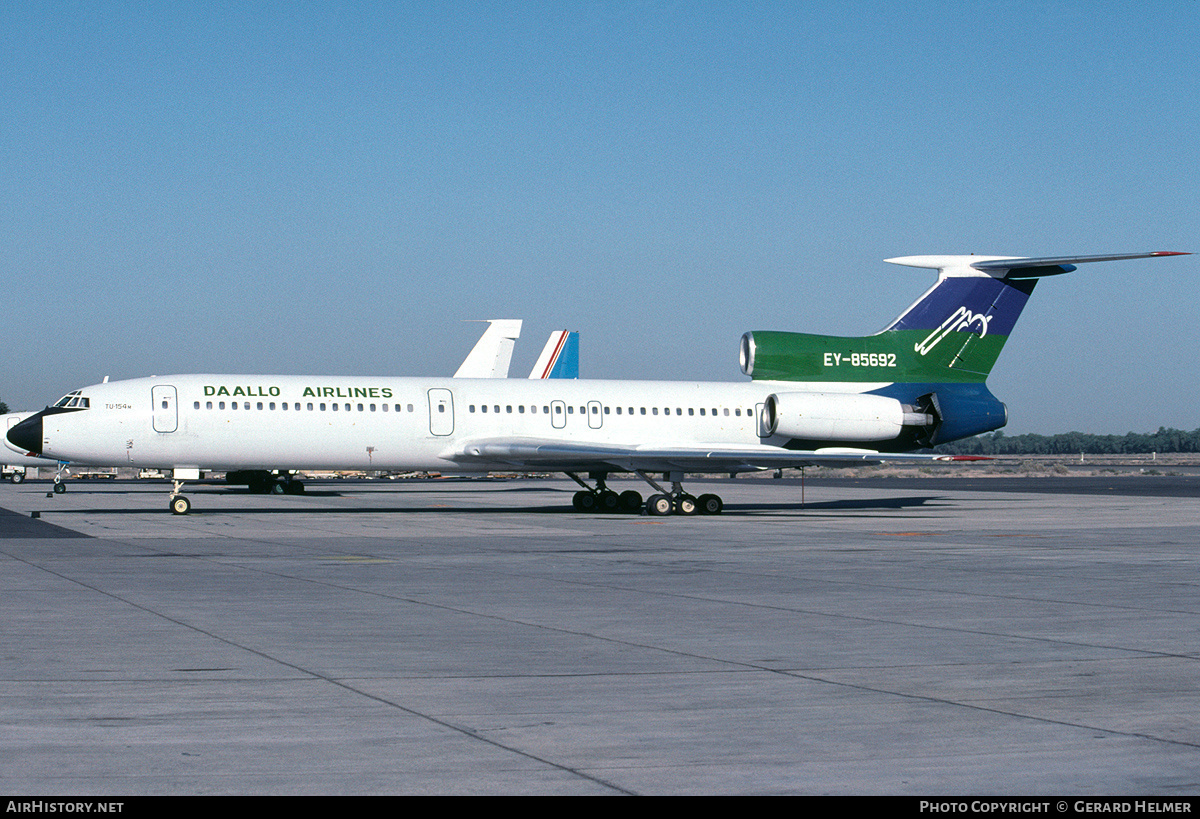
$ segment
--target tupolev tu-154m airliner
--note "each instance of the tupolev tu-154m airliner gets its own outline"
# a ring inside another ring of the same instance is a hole
[[[857,338],[756,330],[741,337],[740,361],[747,383],[550,379],[478,379],[190,374],[112,381],[76,390],[8,430],[7,439],[27,454],[60,460],[174,469],[170,510],[185,515],[191,508],[182,486],[207,471],[334,469],[463,472],[560,471],[583,486],[572,501],[577,510],[640,511],[644,503],[637,491],[615,492],[605,485],[610,473],[635,473],[657,491],[644,502],[648,514],[718,514],[724,505],[717,495],[690,496],[681,485],[687,473],[729,473],[818,465],[959,459],[913,451],[1000,428],[1007,423],[1007,409],[984,383],[1038,279],[1075,270],[1075,264],[1188,254],[1157,253],[1039,258],[984,256],[915,256],[890,259],[895,264],[939,270],[937,282],[890,325],[876,334]]]

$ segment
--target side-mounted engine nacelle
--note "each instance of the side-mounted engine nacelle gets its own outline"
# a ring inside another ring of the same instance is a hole
[[[933,412],[905,404],[895,399],[872,394],[810,393],[782,393],[769,395],[765,401],[763,414],[765,431],[770,435],[781,435],[797,439],[848,442],[875,442],[893,440],[901,435],[904,427],[932,428],[937,422]]]

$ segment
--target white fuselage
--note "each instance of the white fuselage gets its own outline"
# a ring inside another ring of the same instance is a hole
[[[508,463],[455,460],[473,440],[585,442],[593,445],[643,443],[661,446],[781,447],[787,437],[760,438],[761,406],[768,395],[781,389],[794,391],[801,385],[772,382],[718,383],[632,381],[393,378],[192,374],[153,377],[97,384],[79,391],[89,407],[44,417],[42,455],[49,458],[124,466],[210,469],[501,470],[511,468]],[[877,384],[804,384],[804,391],[863,392]]]

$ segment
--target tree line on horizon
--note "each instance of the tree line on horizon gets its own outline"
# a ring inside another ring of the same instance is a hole
[[[932,450],[940,454],[961,455],[1049,455],[1183,453],[1200,453],[1200,429],[1189,431],[1160,427],[1156,432],[1148,433],[1129,432],[1122,435],[1103,435],[1075,432],[1044,435],[1032,433],[1008,436],[1000,430],[937,446]]]

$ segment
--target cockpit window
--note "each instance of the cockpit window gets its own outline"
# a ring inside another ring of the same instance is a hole
[[[62,397],[54,406],[57,408],[90,408],[90,402],[88,398],[82,396],[80,390],[76,390]]]

